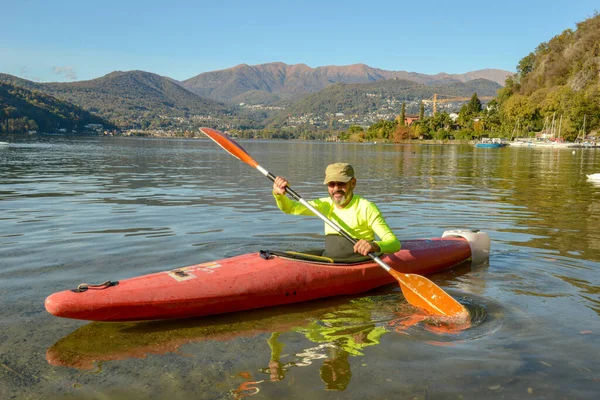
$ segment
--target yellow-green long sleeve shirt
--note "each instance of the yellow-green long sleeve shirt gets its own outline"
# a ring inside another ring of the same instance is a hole
[[[380,211],[375,204],[357,195],[353,195],[350,203],[343,208],[337,208],[330,197],[307,201],[314,207],[345,230],[351,236],[356,239],[363,239],[369,241],[374,241],[376,234],[379,240],[374,243],[377,243],[383,253],[393,253],[399,250],[401,246],[399,241],[388,226]],[[290,199],[285,195],[278,195],[273,192],[278,208],[285,213],[295,215],[315,215],[310,210],[300,203]],[[327,224],[325,224],[325,234],[340,234]]]

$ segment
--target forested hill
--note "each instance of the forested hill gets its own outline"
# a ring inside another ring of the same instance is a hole
[[[53,132],[63,129],[70,133],[74,130],[81,134],[86,131],[85,124],[100,124],[106,129],[112,129],[112,124],[100,117],[94,115],[74,105],[45,94],[8,83],[0,82],[0,132],[6,132],[17,133],[30,131]]]
[[[201,98],[185,89],[177,82],[169,78],[142,71],[131,71],[125,72],[117,71],[93,80],[65,83],[35,83],[4,74],[0,74],[0,81],[7,81],[26,88],[40,91],[51,95],[74,104],[108,119],[123,127],[128,126],[135,122],[148,121],[158,118],[169,118],[199,116],[213,116],[228,112],[228,107],[215,101]]]
[[[600,129],[600,15],[596,13],[593,17],[577,24],[577,30],[569,29],[541,44],[531,53],[519,61],[516,77],[508,79],[506,87],[500,90],[497,101],[504,123],[509,126],[519,125],[530,131],[539,131],[553,119],[561,121],[561,135],[569,139]]]
[[[548,42],[540,44],[535,51],[522,59],[517,67],[520,78],[520,86],[516,93],[528,95],[540,90],[565,85],[575,91],[586,91],[592,88],[597,89],[599,81],[600,53],[600,14],[582,22],[578,23],[575,31],[569,29],[554,37]]]

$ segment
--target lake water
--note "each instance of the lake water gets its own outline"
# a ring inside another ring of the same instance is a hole
[[[481,229],[491,235],[492,247],[489,262],[464,265],[429,278],[475,311],[476,324],[468,330],[450,333],[423,321],[411,325],[412,316],[396,283],[366,294],[206,318],[145,323],[92,323],[53,317],[44,310],[44,299],[53,292],[73,288],[78,284],[117,280],[265,249],[307,249],[321,246],[323,223],[316,218],[286,216],[275,207],[268,179],[207,140],[171,140],[2,136],[11,145],[0,149],[0,398],[101,398],[268,399],[291,398],[334,399],[462,398],[467,399],[596,399],[600,388],[600,187],[586,180],[586,174],[600,172],[600,149],[565,150],[526,148],[479,149],[466,145],[380,145],[277,141],[240,141],[241,145],[264,167],[289,179],[293,188],[306,199],[325,195],[321,177],[328,162],[347,161],[355,165],[358,181],[356,192],[377,203],[400,240],[439,236],[447,229]]]

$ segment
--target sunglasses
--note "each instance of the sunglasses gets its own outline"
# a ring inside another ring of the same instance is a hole
[[[343,187],[341,188],[348,186],[349,182],[329,182],[328,185],[328,187],[332,188],[337,186],[338,187]]]

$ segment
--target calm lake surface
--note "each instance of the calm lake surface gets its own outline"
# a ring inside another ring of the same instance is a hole
[[[468,263],[429,278],[474,310],[474,327],[461,332],[447,333],[424,321],[411,325],[411,313],[396,283],[362,295],[206,318],[145,323],[92,323],[53,317],[43,309],[47,295],[87,283],[117,280],[265,249],[309,249],[322,245],[323,224],[319,219],[284,215],[275,206],[268,179],[207,140],[172,140],[1,136],[11,145],[0,150],[0,399],[76,398],[269,399],[292,398],[331,399],[597,399],[600,388],[600,187],[586,180],[586,174],[600,172],[600,150],[515,148],[481,149],[466,145],[380,145],[277,141],[243,141],[239,142],[264,168],[288,178],[295,190],[307,199],[325,195],[322,176],[327,163],[349,161],[357,169],[357,193],[377,203],[400,240],[441,236],[447,229],[481,229],[493,240],[489,261],[476,265]]]

